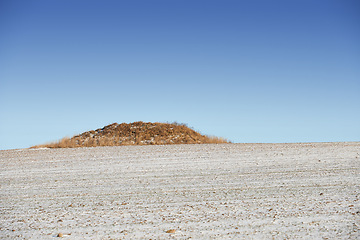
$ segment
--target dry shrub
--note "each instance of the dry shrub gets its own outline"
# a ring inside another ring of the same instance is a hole
[[[68,137],[66,137],[58,141],[51,143],[46,144],[38,145],[31,147],[32,148],[66,148],[72,148],[77,147],[78,143],[77,145],[76,140]]]
[[[149,144],[153,145],[176,144],[195,144],[210,143],[214,144],[223,143],[230,143],[226,139],[213,136],[209,136],[203,135],[190,128],[185,124],[175,122],[171,124],[167,123],[154,123],[137,122],[128,124],[124,123],[120,124],[115,123],[102,128],[82,133],[71,138],[66,137],[56,142],[35,146],[31,148],[47,147],[48,148],[66,148],[85,147],[108,146],[133,145],[142,145]]]

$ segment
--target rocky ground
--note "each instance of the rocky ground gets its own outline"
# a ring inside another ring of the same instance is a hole
[[[0,239],[52,239],[60,237],[64,239],[275,239],[360,239],[360,143],[304,143],[300,144],[236,144],[131,146],[64,149],[29,149],[0,151]]]

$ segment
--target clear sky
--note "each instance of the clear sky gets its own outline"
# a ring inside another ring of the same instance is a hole
[[[113,0],[94,1],[90,0],[0,0],[0,149],[23,148],[56,140],[113,123],[140,121],[183,122],[204,134],[220,136],[235,142],[285,142],[360,141],[360,0],[273,0]]]

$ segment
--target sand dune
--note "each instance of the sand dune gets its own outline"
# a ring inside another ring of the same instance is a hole
[[[52,239],[59,236],[65,239],[248,239],[360,239],[360,143],[304,143],[300,144],[236,144],[132,146],[62,149],[29,149],[0,151],[0,239]]]

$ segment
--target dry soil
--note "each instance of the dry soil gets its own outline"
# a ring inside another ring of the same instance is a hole
[[[28,149],[0,151],[0,239],[191,239],[360,239],[360,142],[348,143],[257,144],[181,145],[108,147],[65,149]]]

